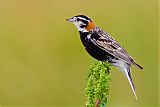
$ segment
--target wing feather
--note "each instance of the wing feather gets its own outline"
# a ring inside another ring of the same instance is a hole
[[[114,56],[120,59],[121,59],[129,64],[131,64],[135,65],[135,63],[133,59],[123,48],[124,47],[119,46],[121,45],[119,44],[110,36],[105,32],[103,30],[99,29],[96,29],[92,32],[94,33],[90,36],[92,37],[90,38],[93,43],[102,49]]]

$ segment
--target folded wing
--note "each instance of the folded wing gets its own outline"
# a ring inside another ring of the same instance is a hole
[[[99,29],[97,31],[97,28],[91,36],[91,38],[90,38],[93,43],[102,49],[114,56],[128,63],[129,64],[134,65],[142,69],[143,69],[140,65],[136,64],[132,57],[122,48],[124,47],[122,47],[110,36],[105,32],[103,30]]]

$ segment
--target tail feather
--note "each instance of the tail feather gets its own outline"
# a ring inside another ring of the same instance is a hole
[[[132,90],[136,99],[137,99],[137,97],[135,89],[134,84],[132,80],[130,70],[129,71],[130,67],[127,71],[127,69],[124,71],[126,76],[128,80]]]
[[[121,60],[113,60],[113,59],[111,60],[115,63],[110,63],[114,66],[116,66],[120,68],[120,69],[125,75],[128,80],[132,90],[136,99],[137,99],[136,93],[133,81],[132,81],[130,69],[131,65]],[[142,68],[142,67],[137,64],[138,67],[141,68]],[[135,64],[136,66],[136,63]]]

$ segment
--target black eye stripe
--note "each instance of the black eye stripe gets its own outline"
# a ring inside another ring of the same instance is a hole
[[[87,25],[88,23],[88,21],[84,20],[81,21]]]
[[[87,26],[88,22],[89,21],[84,20],[80,20],[85,24],[80,25],[81,28],[85,28]]]
[[[81,21],[85,24],[86,24],[87,26],[88,22],[89,21],[81,19],[77,18],[77,21]]]
[[[80,21],[79,17],[78,19],[77,17],[77,21]]]
[[[85,25],[80,25],[81,28],[85,28],[87,26]]]

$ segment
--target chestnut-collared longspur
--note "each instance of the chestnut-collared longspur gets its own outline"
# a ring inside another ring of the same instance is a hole
[[[80,34],[80,38],[87,52],[94,58],[100,61],[107,61],[112,65],[117,67],[120,68],[121,71],[123,71],[128,80],[134,94],[136,99],[138,99],[137,98],[134,85],[131,77],[131,73],[130,69],[131,65],[137,66],[138,68],[143,69],[140,65],[138,65],[128,53],[123,48],[119,43],[115,41],[115,39],[111,37],[108,33],[104,31],[97,26],[95,24],[90,18],[84,15],[78,15],[71,18],[67,19],[68,22],[72,22],[77,28]]]

